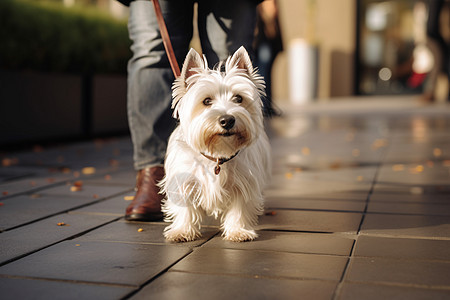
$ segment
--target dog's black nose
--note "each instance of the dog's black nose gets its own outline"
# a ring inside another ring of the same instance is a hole
[[[223,129],[224,128],[226,130],[232,129],[235,123],[235,119],[234,116],[230,115],[224,115],[219,118],[219,123]]]

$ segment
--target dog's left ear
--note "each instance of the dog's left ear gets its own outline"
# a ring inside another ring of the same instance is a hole
[[[266,96],[265,89],[265,83],[263,77],[257,72],[257,68],[253,67],[249,54],[243,46],[242,46],[227,60],[225,68],[227,72],[235,68],[239,69],[244,70],[246,74],[249,78],[254,84],[260,96]]]
[[[226,71],[229,71],[229,69],[235,66],[239,69],[245,70],[247,74],[251,77],[254,73],[254,69],[250,58],[247,51],[246,50],[242,45],[232,56],[226,65]]]

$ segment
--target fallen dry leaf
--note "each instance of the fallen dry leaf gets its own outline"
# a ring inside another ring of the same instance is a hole
[[[143,232],[144,231],[143,228],[139,228],[138,231],[139,232]]]
[[[82,187],[75,186],[71,186],[70,189],[71,192],[77,192],[82,190]]]
[[[75,181],[73,184],[73,186],[80,187],[84,186],[83,185],[83,182],[81,181]]]
[[[306,156],[310,155],[311,151],[310,152],[310,148],[306,147],[303,147],[301,150],[302,154]]]
[[[371,149],[376,150],[380,148],[388,146],[387,145],[387,140],[385,139],[377,139],[373,142],[372,147],[373,148]]]
[[[18,163],[18,159],[16,158],[3,158],[2,161],[2,166],[7,167],[14,165]]]
[[[278,213],[275,211],[269,211],[271,212],[266,212],[265,215],[268,216],[274,216]]]
[[[133,199],[136,197],[133,196],[124,196],[124,200],[129,201],[135,200]]]
[[[96,170],[96,168],[94,167],[84,167],[81,172],[82,172],[82,174],[86,175],[90,175],[95,174]]]
[[[42,146],[38,145],[34,145],[33,148],[33,152],[37,153],[39,152],[43,152],[44,150],[44,148]]]
[[[399,171],[403,171],[405,169],[403,164],[396,164],[392,166],[392,170],[397,172]]]
[[[360,155],[360,150],[358,149],[353,149],[352,152],[352,156],[355,157],[359,157]]]
[[[65,174],[70,174],[71,173],[71,169],[66,167],[63,167],[61,170],[62,173]]]
[[[59,222],[58,221],[57,226],[69,226],[71,225],[64,223],[66,222]]]
[[[413,187],[410,189],[410,193],[412,194],[416,194],[417,195],[422,194],[424,193],[424,189],[421,187]]]
[[[418,174],[423,172],[424,170],[424,166],[422,165],[418,165],[415,167],[413,167],[409,169],[409,172],[412,174]]]
[[[109,161],[109,165],[115,167],[113,166],[117,166],[119,165],[119,161],[115,159],[110,159]]]
[[[440,157],[442,154],[442,150],[439,148],[434,148],[433,151],[433,155],[436,157]]]
[[[334,162],[330,164],[329,167],[331,169],[337,169],[341,168],[341,163],[339,162]]]

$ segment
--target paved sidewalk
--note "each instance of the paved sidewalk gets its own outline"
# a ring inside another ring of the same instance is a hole
[[[269,128],[273,150],[273,179],[266,191],[266,213],[260,218],[259,239],[253,242],[235,243],[222,241],[216,221],[212,220],[203,229],[203,238],[195,242],[176,244],[166,243],[161,235],[165,223],[128,223],[123,220],[123,214],[133,190],[135,173],[132,169],[131,144],[128,137],[73,144],[50,148],[34,147],[32,151],[0,154],[0,299],[334,299],[450,299],[450,105],[419,106],[412,98],[383,98],[373,100],[357,99],[303,107],[283,107],[284,115],[271,121]]]

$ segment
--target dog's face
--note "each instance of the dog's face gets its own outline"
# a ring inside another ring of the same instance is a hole
[[[181,75],[175,82],[173,88],[173,100],[174,116],[179,118],[182,131],[188,144],[197,151],[207,154],[216,158],[221,157],[227,158],[232,156],[241,149],[251,144],[258,136],[263,129],[262,105],[261,97],[264,93],[264,80],[254,71],[249,57],[245,49],[241,47],[224,63],[225,71],[221,72],[222,64],[212,70],[207,67],[207,61],[200,56],[195,50],[191,49],[184,62]]]

